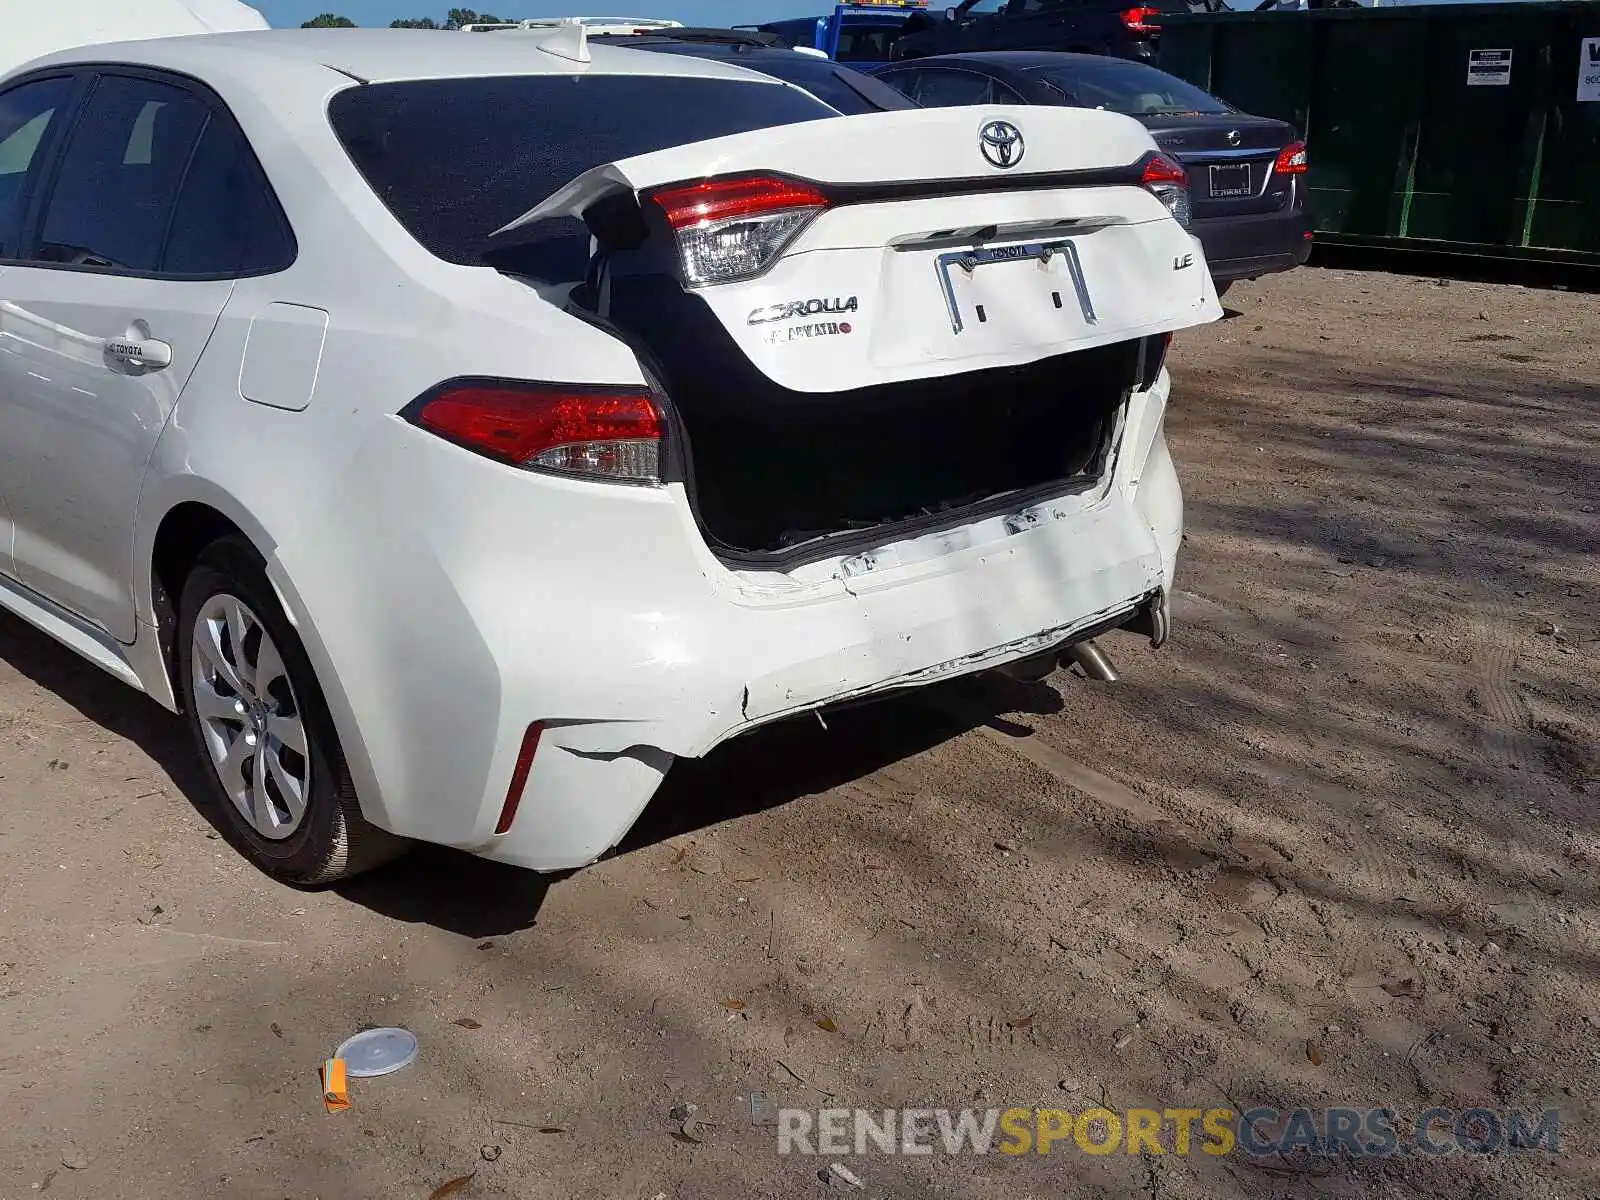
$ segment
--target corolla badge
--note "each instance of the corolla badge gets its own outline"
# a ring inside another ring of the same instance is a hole
[[[984,158],[994,167],[1008,169],[1019,164],[1025,154],[1025,143],[1020,129],[1008,121],[995,120],[986,123],[980,128],[979,135],[980,150]]]
[[[828,298],[824,297],[796,300],[763,306],[752,310],[747,318],[747,324],[756,325],[796,318],[829,314],[855,313],[858,309],[858,300],[856,296]]]

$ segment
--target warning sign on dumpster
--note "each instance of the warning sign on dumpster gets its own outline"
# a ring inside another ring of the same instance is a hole
[[[1510,84],[1513,53],[1511,49],[1472,49],[1469,53],[1467,84],[1471,86],[1505,86]]]
[[[1577,96],[1578,102],[1600,102],[1600,37],[1583,38],[1580,54],[1580,59]]]

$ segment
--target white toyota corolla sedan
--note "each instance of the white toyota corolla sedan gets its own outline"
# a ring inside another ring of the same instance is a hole
[[[989,668],[1035,669],[1085,637],[1123,626],[1161,638],[1183,518],[1163,431],[1169,335],[1221,315],[1199,247],[1182,225],[1185,180],[1133,119],[1090,110],[988,107],[840,116],[803,90],[730,65],[594,44],[569,25],[545,35],[454,37],[419,31],[271,31],[88,47],[37,61],[0,81],[0,604],[188,720],[223,822],[245,854],[282,880],[315,885],[370,866],[417,838],[541,870],[582,866],[621,840],[675,761],[792,714]]]

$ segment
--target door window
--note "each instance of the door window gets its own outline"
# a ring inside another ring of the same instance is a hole
[[[143,78],[108,76],[99,79],[68,144],[48,203],[37,258],[45,262],[114,268],[140,274],[158,271],[170,217],[190,160],[209,117],[209,106],[199,97],[183,88]]]
[[[71,77],[55,77],[22,84],[0,95],[0,260],[17,257],[28,203],[43,165],[41,147],[57,115],[70,100],[76,82]]]

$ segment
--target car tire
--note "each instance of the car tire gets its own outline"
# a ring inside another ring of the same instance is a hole
[[[219,540],[203,551],[184,584],[178,607],[177,656],[180,693],[215,821],[244,856],[273,878],[298,887],[322,886],[373,868],[403,853],[410,843],[366,822],[327,705],[298,635],[284,616],[257,550],[241,536]]]

